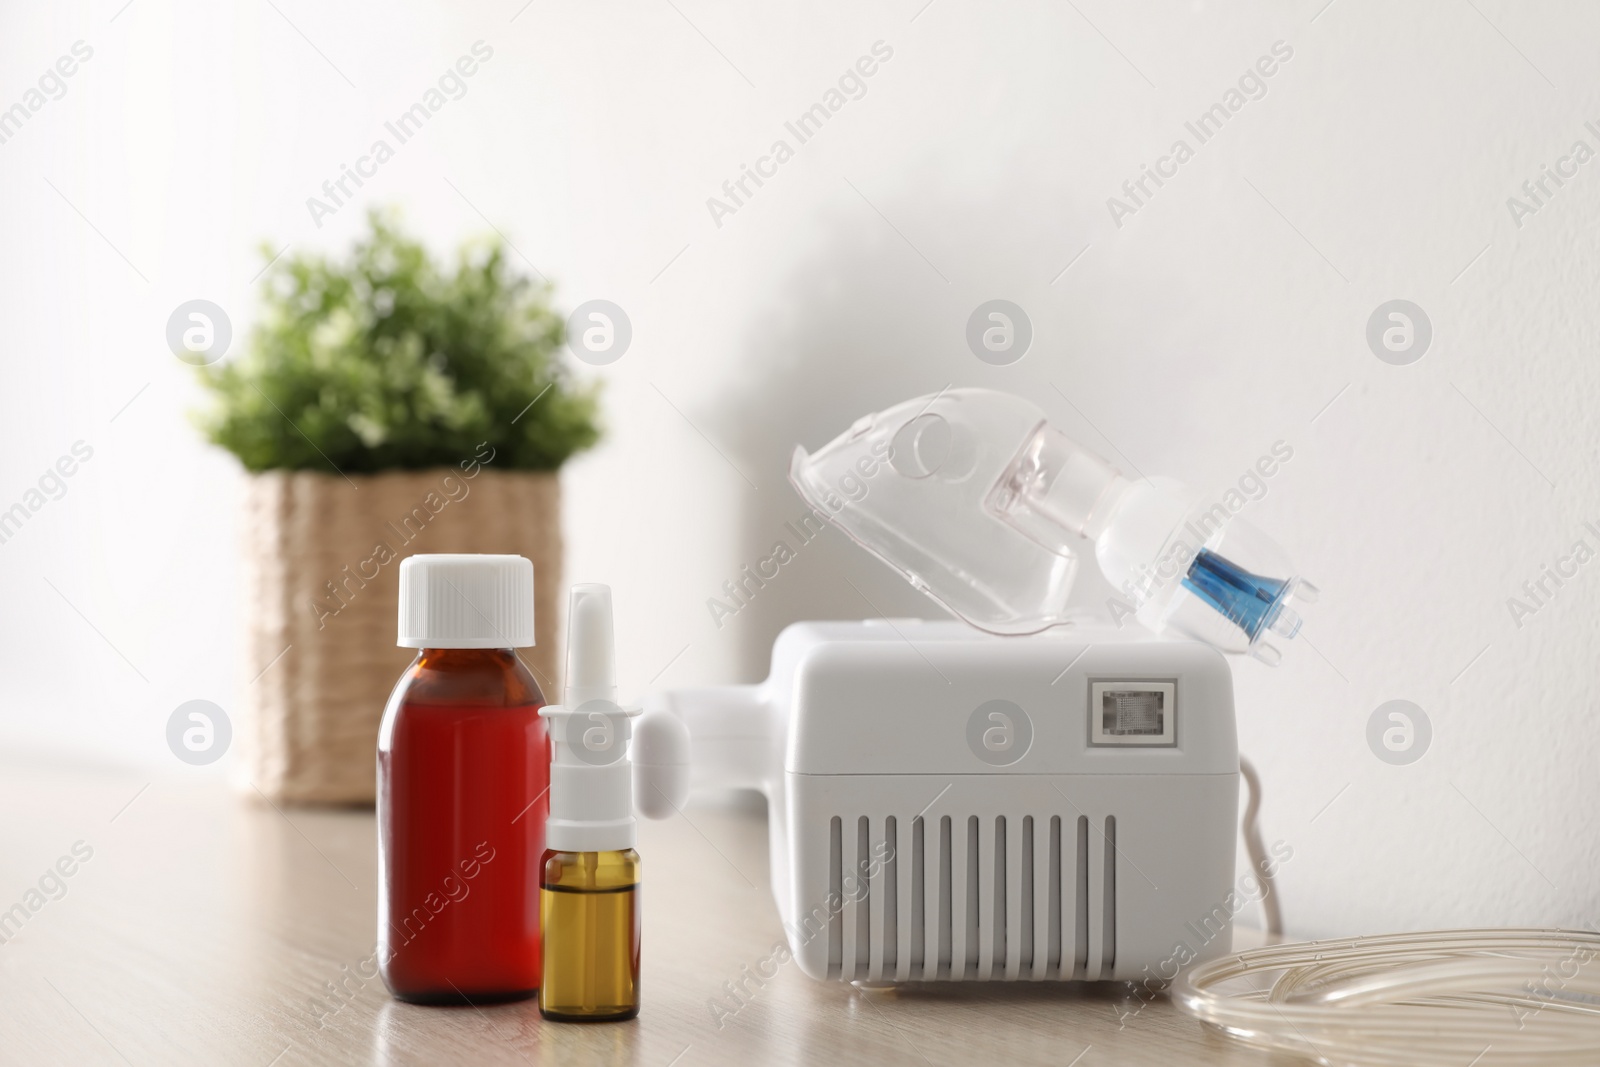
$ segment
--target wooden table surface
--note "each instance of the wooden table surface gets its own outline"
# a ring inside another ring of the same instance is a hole
[[[925,984],[873,992],[808,979],[791,961],[733,1013],[724,986],[770,956],[783,935],[770,893],[764,813],[755,805],[695,806],[665,823],[641,822],[639,850],[644,861],[643,1007],[639,1019],[621,1024],[546,1024],[532,1001],[482,1008],[417,1007],[394,1002],[365,963],[374,951],[376,894],[375,824],[371,812],[283,809],[228,789],[212,777],[143,778],[120,772],[0,766],[0,911],[12,910],[0,956],[0,1064],[220,1064],[271,1067],[329,1063],[624,1064],[660,1067],[714,1064],[1079,1064],[1284,1064],[1211,1034],[1160,999],[1124,1019],[1133,1004],[1125,987],[1078,984]]]

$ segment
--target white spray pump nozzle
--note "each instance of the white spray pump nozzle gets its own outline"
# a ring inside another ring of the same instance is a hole
[[[633,847],[635,839],[631,767],[628,755],[632,719],[640,709],[617,706],[611,591],[605,584],[579,584],[572,587],[568,619],[567,682],[563,704],[543,707],[539,714],[547,720],[552,746],[550,809],[547,825],[547,846],[553,850],[580,852],[614,851]]]
[[[597,699],[615,701],[617,692],[611,591],[608,585],[597,583],[581,583],[571,587],[568,621],[567,670],[563,704],[575,709],[586,701]]]

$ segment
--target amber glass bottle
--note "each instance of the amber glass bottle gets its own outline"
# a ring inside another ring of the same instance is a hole
[[[413,619],[408,635],[405,602],[408,582],[402,570],[402,636],[424,646],[394,690],[383,717],[378,741],[378,813],[380,866],[379,961],[384,982],[397,999],[425,1003],[457,1003],[522,998],[536,994],[542,969],[538,898],[540,864],[545,850],[550,751],[546,725],[538,713],[546,700],[512,647],[426,647],[425,641],[508,643],[523,635],[503,619],[485,635],[460,634],[460,618],[472,612],[455,612],[457,627]],[[474,567],[461,563],[452,568],[436,565],[448,590],[482,606],[493,622],[506,597],[495,597],[493,569],[474,589]],[[520,557],[417,556],[405,561],[505,561]],[[531,565],[527,566],[527,596],[531,602]],[[436,589],[431,612],[441,611]],[[412,586],[430,576],[412,574]],[[527,638],[531,644],[531,603]]]
[[[545,1018],[563,1021],[614,1021],[634,1018],[639,1012],[640,944],[640,859],[632,848],[613,851],[589,852],[546,851],[540,893],[542,927],[560,933],[548,943],[539,1005]]]

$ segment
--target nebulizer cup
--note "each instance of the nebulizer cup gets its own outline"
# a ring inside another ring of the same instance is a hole
[[[1066,603],[1083,549],[1090,543],[1102,572],[1125,596],[1131,612],[1152,632],[1174,631],[1274,665],[1282,656],[1266,635],[1292,639],[1299,627],[1298,607],[1315,600],[1316,588],[1297,575],[1280,547],[1221,502],[1211,505],[1171,479],[1128,480],[1102,458],[1050,425],[1037,405],[1003,392],[972,387],[912,400],[858,420],[851,429],[813,455],[796,448],[789,476],[797,489],[819,512],[953,613],[982,630],[1000,634],[1033,633],[1067,621]]]

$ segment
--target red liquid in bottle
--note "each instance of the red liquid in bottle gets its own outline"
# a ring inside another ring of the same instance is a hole
[[[396,688],[384,715],[378,746],[378,810],[381,879],[379,918],[380,969],[387,988],[400,1000],[429,1003],[514,999],[534,995],[540,982],[539,878],[548,806],[550,752],[546,728],[537,711],[545,702],[537,684],[510,649],[424,650]]]

